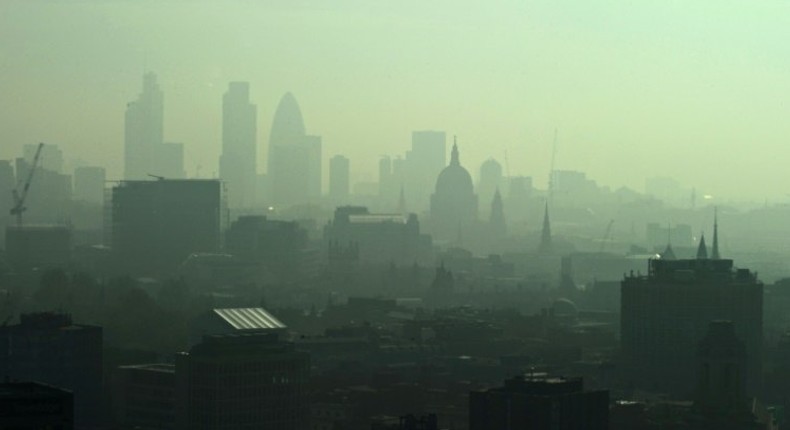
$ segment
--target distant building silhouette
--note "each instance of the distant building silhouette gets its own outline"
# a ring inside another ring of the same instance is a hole
[[[56,144],[44,144],[40,156],[40,167],[45,170],[60,174],[64,174],[64,159],[62,150]],[[38,147],[38,144],[24,144],[23,151],[25,161],[30,164],[32,162]]]
[[[458,146],[454,143],[449,165],[442,170],[436,181],[435,191],[431,198],[431,207],[430,211],[432,232],[437,239],[446,240],[456,240],[461,235],[465,229],[470,229],[477,220],[478,202],[477,195],[474,194],[473,186],[471,177],[467,170],[461,166]]]
[[[477,188],[477,193],[481,202],[490,202],[494,199],[494,195],[503,185],[502,165],[493,158],[489,158],[481,164],[479,172],[479,180]]]
[[[272,124],[269,142],[268,180],[270,201],[277,205],[288,205],[303,204],[316,201],[321,196],[321,159],[322,145],[320,136],[307,136],[300,109],[292,93],[286,93],[279,102]]]
[[[489,221],[489,230],[491,235],[496,238],[503,238],[507,236],[507,227],[504,213],[503,202],[498,188],[496,190],[492,200]]]
[[[127,104],[125,116],[124,178],[128,180],[135,180],[146,179],[148,174],[162,174],[155,168],[160,148],[164,141],[164,115],[163,94],[158,84],[156,74],[148,72],[143,76],[143,90],[136,100]]]
[[[548,203],[546,203],[544,210],[544,215],[542,228],[541,233],[541,237],[538,249],[539,253],[550,253],[552,250],[552,237],[550,221],[549,216]]]
[[[172,180],[164,179],[151,181],[123,181],[112,189],[112,199],[110,203],[111,245],[114,254],[121,267],[134,273],[153,273],[174,269],[193,253],[217,253],[222,247],[222,230],[225,226],[227,209],[222,182],[218,180]]]
[[[324,238],[326,243],[336,242],[342,249],[351,243],[355,244],[360,261],[406,264],[410,264],[429,260],[432,252],[432,244],[431,237],[420,232],[420,224],[415,214],[406,215],[400,214],[378,214],[370,213],[366,207],[346,206],[336,208],[333,220],[324,228]]]
[[[735,269],[731,259],[712,260],[701,250],[698,259],[677,260],[655,259],[649,261],[649,273],[645,276],[632,273],[623,280],[621,287],[621,342],[626,370],[632,382],[641,388],[662,391],[681,396],[691,396],[694,387],[696,346],[704,336],[711,320],[731,320],[734,326],[735,335],[745,343],[747,358],[745,371],[747,392],[755,393],[759,390],[761,377],[763,322],[763,285],[748,269]]]
[[[446,167],[446,134],[442,131],[423,130],[412,132],[412,142],[411,149],[407,153],[404,161],[406,170],[403,179],[408,199],[407,203],[418,213],[426,208],[429,202],[430,190],[435,182],[437,175]],[[397,175],[397,168],[393,161],[393,175]],[[394,188],[395,192],[399,188]]]
[[[506,380],[504,386],[483,391],[474,391],[470,393],[469,404],[469,430],[532,429],[601,430],[608,430],[609,406],[609,391],[585,391],[582,378],[554,378],[526,375]]]
[[[70,315],[55,313],[33,313],[21,315],[19,324],[0,327],[0,376],[17,381],[32,381],[41,382],[71,391],[74,395],[75,421],[77,426],[86,426],[96,423],[100,416],[101,407],[102,373],[102,327],[73,323]]]
[[[222,132],[222,153],[220,157],[219,176],[226,183],[228,194],[228,203],[231,208],[249,208],[254,206],[256,202],[257,150],[257,107],[249,101],[249,82],[230,82],[227,92],[223,95]]]
[[[330,159],[329,172],[329,196],[334,204],[348,204],[350,189],[350,160],[342,155],[336,155]]]

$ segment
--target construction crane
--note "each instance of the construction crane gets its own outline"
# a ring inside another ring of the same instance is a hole
[[[606,228],[600,244],[599,253],[603,253],[607,242],[609,240],[614,222],[614,219],[611,219],[608,224]]]
[[[12,194],[14,202],[14,206],[10,209],[10,214],[16,216],[18,226],[22,226],[22,215],[27,209],[25,203],[28,193],[38,162],[40,158],[44,143],[39,143],[37,148],[25,182],[20,195],[19,186],[12,190]]]

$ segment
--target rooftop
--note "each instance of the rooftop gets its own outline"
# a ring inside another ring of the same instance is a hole
[[[284,324],[262,307],[254,308],[235,308],[213,309],[213,312],[235,329],[240,330],[283,330],[287,328]]]

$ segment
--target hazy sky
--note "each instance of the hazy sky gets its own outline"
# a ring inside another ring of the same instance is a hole
[[[124,114],[125,104],[138,96],[144,69],[156,72],[165,95],[165,139],[185,143],[187,171],[193,176],[200,165],[202,177],[216,173],[220,142],[221,98],[230,80],[248,80],[259,114],[259,170],[264,170],[270,120],[282,93],[292,90],[300,104],[308,133],[323,135],[325,159],[339,152],[351,158],[353,180],[376,180],[376,160],[382,154],[402,154],[409,146],[411,130],[439,129],[458,136],[462,162],[476,178],[481,161],[492,156],[504,165],[507,152],[510,174],[534,175],[537,186],[545,185],[550,163],[553,130],[560,130],[556,168],[581,170],[604,185],[643,188],[645,176],[666,175],[718,196],[786,199],[790,177],[790,1],[689,1],[557,0],[535,1],[314,1],[1,1],[0,6],[0,159],[17,157],[24,143],[43,141],[61,145],[68,158],[108,166],[111,178],[121,175]]]

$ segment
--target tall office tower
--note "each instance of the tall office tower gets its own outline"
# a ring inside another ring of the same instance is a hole
[[[650,389],[657,389],[687,398],[691,396],[694,385],[697,346],[705,335],[710,322],[716,320],[732,320],[735,336],[744,342],[746,350],[746,386],[748,394],[753,395],[761,388],[763,285],[749,269],[734,269],[732,259],[699,259],[680,260],[654,259],[649,261],[649,270],[646,276],[630,274],[621,283],[621,344],[626,372],[635,386]]]
[[[404,185],[407,203],[417,211],[421,211],[427,207],[429,203],[430,191],[438,174],[446,167],[446,136],[444,131],[413,131],[412,136],[412,148],[407,154],[406,161],[408,166],[408,170]]]
[[[392,163],[392,159],[388,156],[383,156],[379,159],[378,168],[378,196],[380,204],[386,206],[393,203],[396,195],[395,192],[396,188],[393,180]]]
[[[44,144],[40,156],[39,167],[54,173],[62,174],[64,161],[62,150],[55,144]],[[24,158],[27,163],[32,163],[39,144],[26,144],[23,148],[23,152]]]
[[[189,352],[176,355],[177,429],[192,430],[263,428],[285,430],[305,430],[309,418],[307,384],[310,366],[308,353],[296,351],[293,344],[280,339],[278,333],[286,327],[261,308],[242,308],[238,309],[215,309],[207,315],[208,319],[195,328],[208,333]]]
[[[609,392],[604,390],[591,391],[584,389],[582,378],[570,378],[538,376],[516,376],[506,380],[504,386],[483,391],[471,391],[469,399],[469,430],[515,429],[553,429],[576,430],[607,430],[609,425]]]
[[[71,391],[38,382],[6,382],[0,384],[0,403],[3,407],[2,412],[2,423],[4,429],[47,429],[70,430],[74,429],[74,397]]]
[[[497,190],[502,187],[502,168],[501,164],[491,157],[481,164],[477,191],[478,196],[481,202],[488,203],[492,201]]]
[[[183,262],[190,254],[199,252],[216,253],[222,248],[221,232],[225,227],[226,203],[221,180],[163,180],[152,181],[123,181],[112,189],[111,214],[111,243],[114,255],[123,268],[137,274],[154,273],[171,270]]]
[[[104,185],[106,178],[106,173],[104,167],[87,166],[76,168],[74,174],[74,198],[77,200],[94,204],[99,204],[103,203],[104,193]]]
[[[156,161],[163,143],[163,94],[157,82],[156,74],[148,72],[143,77],[143,88],[137,100],[129,103],[126,108],[125,119],[124,175],[125,179],[129,180],[148,179],[148,174],[161,175],[152,168],[159,167]]]
[[[222,151],[219,170],[221,179],[225,181],[227,187],[229,206],[233,208],[247,208],[255,206],[256,201],[257,149],[257,107],[249,101],[249,82],[231,82],[223,98]]]
[[[329,198],[336,204],[343,204],[348,203],[350,184],[350,164],[349,159],[341,155],[336,155],[330,159],[329,174]]]
[[[289,92],[281,98],[274,116],[271,128],[269,142],[267,179],[268,184],[269,200],[276,205],[287,205],[305,203],[308,199],[308,191],[310,184],[307,172],[309,161],[309,156],[305,142],[306,133],[301,112],[294,96]]]
[[[74,324],[69,315],[52,313],[21,314],[19,324],[0,327],[0,375],[19,382],[32,381],[41,382],[69,390],[74,394],[75,423],[79,427],[95,424],[100,415],[102,380],[102,327]]]

